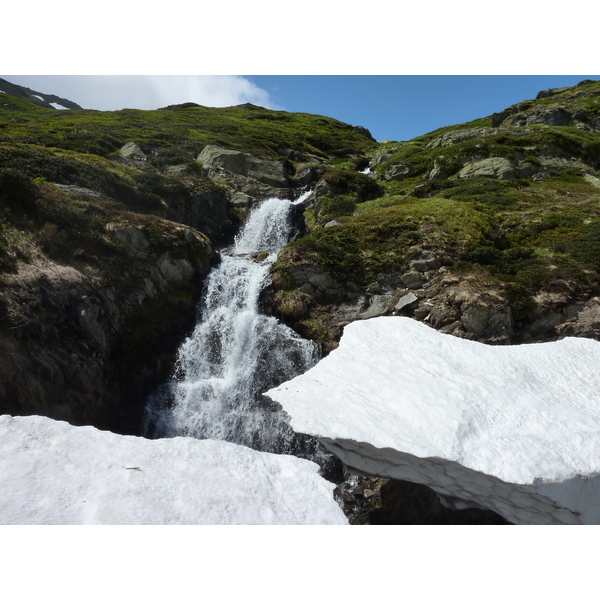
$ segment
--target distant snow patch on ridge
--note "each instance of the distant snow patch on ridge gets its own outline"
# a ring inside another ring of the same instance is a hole
[[[478,506],[493,510],[514,523],[600,523],[600,342],[576,337],[542,344],[514,346],[489,346],[439,333],[419,322],[403,317],[383,317],[352,323],[345,328],[339,348],[306,373],[265,393],[291,415],[291,425],[296,431],[315,436],[357,472],[426,484],[456,506]]]
[[[119,435],[89,427],[80,427],[38,416],[14,417],[3,415],[0,421],[0,524],[347,524],[347,519],[333,498],[334,485],[321,478],[316,463],[294,457],[263,453],[223,441],[180,438],[153,440]]]

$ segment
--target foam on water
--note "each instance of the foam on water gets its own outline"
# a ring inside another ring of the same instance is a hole
[[[268,199],[255,208],[233,245],[222,253],[222,261],[208,276],[196,329],[179,350],[176,373],[173,379],[151,398],[147,409],[146,434],[155,437],[191,436],[201,439],[225,440],[266,451],[307,456],[321,452],[317,443],[293,432],[287,423],[288,417],[278,406],[262,397],[262,392],[311,368],[320,358],[319,347],[312,342],[304,339],[273,317],[259,313],[259,295],[269,281],[269,272],[278,252],[290,239],[292,230],[290,215],[292,205],[301,203],[306,198],[306,194],[295,202],[273,198]],[[270,252],[266,258],[258,261],[257,253]]]

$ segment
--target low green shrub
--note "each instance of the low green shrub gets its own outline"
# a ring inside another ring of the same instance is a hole
[[[343,169],[342,170],[330,171],[325,173],[322,178],[324,180],[335,189],[336,193],[341,195],[350,194],[354,195],[357,203],[363,202],[381,197],[384,193],[384,190],[372,177],[359,173],[355,170]]]
[[[34,212],[36,207],[36,201],[38,197],[38,190],[31,178],[16,169],[10,168],[2,168],[0,171],[0,217],[3,212],[7,215],[14,213],[22,214]]]
[[[467,256],[467,260],[480,265],[490,267],[491,273],[498,273],[514,275],[518,272],[520,266],[525,261],[533,257],[536,249],[527,247],[513,247],[503,250],[490,245],[475,245],[470,250]]]
[[[550,181],[558,181],[560,182],[577,184],[586,183],[582,173],[581,169],[575,168],[566,168],[554,173],[550,177]]]
[[[333,198],[324,197],[322,201],[319,210],[319,220],[322,222],[326,222],[339,217],[353,214],[356,207],[356,203],[353,197],[349,196],[336,196]]]

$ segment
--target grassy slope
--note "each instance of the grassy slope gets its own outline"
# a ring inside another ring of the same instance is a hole
[[[251,153],[262,158],[281,159],[280,147],[324,157],[331,155],[342,157],[363,152],[373,147],[375,143],[345,124],[330,118],[307,114],[268,110],[250,105],[226,108],[212,108],[184,105],[151,111],[128,109],[111,112],[87,110],[57,111],[40,107],[19,99],[0,94],[2,104],[11,104],[16,108],[0,106],[0,143],[19,144],[31,144],[105,156],[115,153],[128,141],[135,141],[147,154],[159,148],[160,164],[182,164],[193,160],[205,145],[212,144]],[[26,122],[14,122],[15,118]]]

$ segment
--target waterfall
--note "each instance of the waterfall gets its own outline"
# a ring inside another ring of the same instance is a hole
[[[198,322],[193,333],[179,349],[175,377],[151,398],[146,409],[145,434],[154,437],[192,436],[197,438],[225,440],[265,451],[298,455],[324,463],[326,454],[315,440],[296,433],[289,427],[287,415],[278,406],[262,396],[263,392],[311,368],[320,358],[319,347],[314,343],[304,339],[273,317],[259,313],[259,297],[269,280],[269,274],[278,252],[290,239],[292,229],[290,216],[293,204],[298,204],[306,198],[306,194],[294,203],[276,198],[267,199],[254,209],[232,246],[222,252],[222,261],[209,274],[200,307]]]

